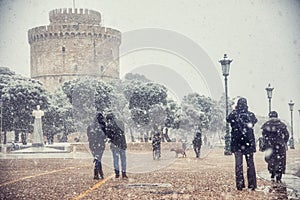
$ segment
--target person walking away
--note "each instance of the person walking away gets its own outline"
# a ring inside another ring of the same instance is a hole
[[[253,157],[256,150],[255,139],[253,127],[257,123],[257,119],[252,112],[248,111],[247,100],[244,98],[240,98],[237,103],[236,108],[227,116],[226,120],[231,126],[231,151],[235,156],[235,166],[236,186],[238,190],[242,190],[245,186],[244,178],[243,173],[243,157],[244,155],[246,160],[247,166],[247,172],[248,188],[255,190],[257,187],[255,166]]]
[[[204,135],[204,145],[208,144],[207,143],[207,137],[208,136]]]
[[[287,127],[278,117],[278,113],[275,111],[270,111],[269,116],[270,120],[264,123],[262,127],[261,126],[262,132],[262,134],[265,145],[265,159],[268,165],[268,171],[269,171],[271,175],[271,179],[273,182],[276,175],[276,182],[281,182],[282,174],[285,174],[286,166],[286,157],[287,143],[289,139],[289,133],[287,129]]]
[[[109,114],[108,114],[106,118],[107,120],[106,133],[109,138],[111,143],[110,147],[112,152],[115,174],[115,178],[119,178],[120,174],[119,159],[121,160],[122,178],[124,179],[128,179],[126,172],[126,153],[127,145],[124,130],[125,127],[123,122],[115,118],[115,116],[111,113]]]
[[[89,147],[94,158],[93,163],[94,161],[94,179],[98,180],[104,178],[104,176],[102,168],[102,164],[101,162],[103,153],[105,149],[106,136],[105,135],[103,130],[105,130],[105,123],[103,120],[101,125],[96,118],[87,128],[87,133],[89,145]],[[102,116],[102,120],[104,119]],[[98,117],[99,119],[99,114]]]
[[[155,130],[152,141],[153,155],[156,155],[154,154],[157,150],[159,154],[158,157],[159,159],[161,156],[161,139],[160,134],[158,130],[158,128],[154,128],[154,132]],[[153,157],[154,159],[156,158],[154,157]]]
[[[182,141],[182,148],[185,152],[187,148],[187,142],[184,138]]]
[[[200,130],[199,129],[196,133],[196,134],[192,142],[193,144],[193,148],[195,152],[196,156],[196,158],[200,158],[200,152],[202,144],[202,135]]]

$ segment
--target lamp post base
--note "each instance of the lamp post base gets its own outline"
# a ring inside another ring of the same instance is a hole
[[[291,136],[289,143],[290,141],[289,147],[290,145],[290,149],[295,149],[294,144],[293,136],[292,138]]]
[[[224,155],[232,155],[231,148],[231,134],[230,136],[229,130],[228,123],[226,123],[226,129],[225,142]]]

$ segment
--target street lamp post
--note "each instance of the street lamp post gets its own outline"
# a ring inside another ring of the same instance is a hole
[[[291,101],[293,100],[290,100],[289,105],[289,106],[291,113],[291,135],[289,143],[291,149],[295,149],[294,145],[293,130],[293,112],[294,102]]]
[[[298,131],[299,131],[298,133],[298,144],[300,142],[300,123],[298,125],[299,126],[299,130]],[[299,117],[300,117],[300,109],[298,111],[299,112]],[[299,121],[300,122],[300,120]],[[299,119],[300,119],[300,118]]]
[[[272,92],[274,88],[272,87],[271,87],[270,83],[269,83],[267,88],[265,88],[267,92],[267,96],[269,100],[269,114],[271,111],[271,106]]]
[[[0,99],[0,115],[1,119],[0,120],[0,144],[2,144],[2,121],[3,123],[2,116],[2,110],[3,102],[1,98]]]
[[[299,129],[298,132],[299,130],[298,135],[298,144],[300,141],[300,109],[298,110],[299,114],[299,124],[298,125]]]
[[[224,58],[218,62],[222,63],[221,64],[223,74],[225,82],[225,98],[226,114],[226,118],[228,115],[228,95],[227,78],[228,74],[229,76],[230,64],[232,61],[227,58],[227,54],[224,54]],[[232,155],[230,146],[231,136],[229,130],[229,125],[226,121],[226,126],[225,143],[225,148],[224,155]]]

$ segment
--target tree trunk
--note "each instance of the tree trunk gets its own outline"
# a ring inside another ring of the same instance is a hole
[[[4,131],[4,135],[3,144],[6,144],[7,142],[7,131]]]
[[[135,142],[134,135],[133,137],[133,132],[132,128],[129,128],[131,138],[131,142]]]
[[[19,142],[19,132],[20,131],[16,130],[13,132],[15,133],[15,137],[14,142],[17,143]]]

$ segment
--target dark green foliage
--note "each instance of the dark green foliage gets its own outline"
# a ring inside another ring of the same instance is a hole
[[[49,95],[40,83],[36,80],[30,79],[15,75],[0,75],[0,79],[3,80],[1,87],[1,96],[3,103],[3,130],[6,131],[16,131],[14,130],[29,132],[33,131],[32,122],[33,122],[32,111],[37,108],[35,106],[40,105],[41,109],[46,110],[49,105]]]
[[[157,84],[151,82],[147,83],[136,81],[131,81],[124,90],[125,96],[129,102],[129,108],[131,111],[131,116],[134,122],[138,125],[145,126],[152,122],[156,125],[155,119],[163,116],[162,111],[164,115],[166,113],[158,106],[165,106],[167,103],[167,90],[164,86]],[[165,119],[159,121],[163,122]]]
[[[63,92],[65,93],[68,99],[72,106],[72,112],[75,125],[78,131],[82,132],[86,130],[87,126],[94,120],[98,112],[102,112],[111,108],[111,99],[112,87],[105,83],[97,79],[94,79],[90,77],[85,77],[87,78],[82,78],[71,81],[65,82],[62,87]]]

